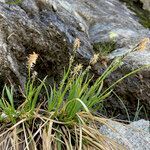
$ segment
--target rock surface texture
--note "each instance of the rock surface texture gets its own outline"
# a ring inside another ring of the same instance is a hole
[[[150,1],[148,0],[141,0],[141,1],[143,4],[143,9],[145,9],[149,11],[150,11]]]
[[[5,78],[13,82],[17,82],[23,85],[26,75],[26,62],[28,54],[34,52],[38,53],[40,57],[36,67],[40,76],[50,75],[55,76],[59,74],[67,63],[69,59],[69,55],[72,51],[73,43],[76,38],[79,38],[81,42],[81,46],[78,50],[78,60],[89,60],[92,56],[94,52],[92,45],[107,42],[112,42],[112,36],[115,40],[116,49],[109,56],[110,59],[120,55],[122,55],[138,44],[144,38],[150,38],[150,33],[149,29],[145,29],[138,21],[137,17],[122,3],[117,0],[72,0],[23,0],[20,4],[14,5],[5,4],[4,0],[0,0],[0,69],[1,77],[0,82],[4,82]],[[150,114],[150,70],[147,68],[138,75],[139,76],[129,78],[122,83],[116,90],[123,99],[126,106],[130,108],[136,107],[137,101],[144,106],[148,114]],[[116,79],[133,70],[145,64],[150,64],[150,45],[147,45],[144,50],[133,52],[126,58],[122,67],[110,77],[110,80]],[[120,104],[113,104],[116,109],[120,109]],[[101,72],[101,65],[97,69],[99,75]]]
[[[113,129],[113,131],[106,126],[102,126],[100,129],[100,132],[105,135],[114,140],[120,144],[124,145],[125,148],[127,148],[127,150],[149,150],[150,146],[150,123],[149,121],[141,120],[134,122],[128,125],[124,125],[120,123],[113,121],[110,120],[108,123]]]

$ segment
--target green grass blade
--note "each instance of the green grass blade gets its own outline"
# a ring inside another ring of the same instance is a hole
[[[10,103],[13,108],[14,108],[14,104],[13,93],[13,88],[12,86],[10,90],[6,85],[5,87],[6,93]]]

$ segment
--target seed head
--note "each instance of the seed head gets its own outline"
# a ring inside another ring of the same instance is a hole
[[[80,47],[80,39],[78,38],[76,38],[74,42],[74,44],[73,49],[76,50]]]
[[[75,66],[73,72],[74,75],[76,75],[80,72],[83,67],[82,64],[79,64]]]
[[[96,64],[99,58],[99,54],[94,54],[90,61],[91,66],[92,65]]]
[[[29,54],[28,61],[29,62],[27,62],[30,69],[35,65],[39,55],[34,52],[32,53],[34,54]]]
[[[143,51],[146,47],[149,42],[150,44],[150,39],[149,38],[145,38],[143,39],[142,39],[138,45],[137,44],[136,50]]]

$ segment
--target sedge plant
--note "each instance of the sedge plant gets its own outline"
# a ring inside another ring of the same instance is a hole
[[[50,85],[50,88],[47,87],[46,78],[41,81],[39,78],[37,81],[36,75],[30,72],[34,72],[33,66],[36,62],[38,55],[35,53],[29,55],[28,62],[28,78],[24,89],[22,92],[24,99],[23,103],[19,107],[15,107],[14,103],[13,92],[13,87],[9,88],[9,87],[5,85],[2,96],[0,99],[0,122],[2,125],[0,129],[0,149],[6,150],[10,149],[15,150],[25,149],[26,150],[52,150],[50,149],[59,150],[86,150],[90,149],[99,150],[103,150],[118,149],[123,150],[123,147],[107,137],[103,135],[99,132],[99,126],[104,124],[111,128],[108,124],[108,119],[98,116],[94,115],[93,111],[96,105],[103,102],[111,93],[113,90],[114,86],[120,82],[125,78],[135,73],[141,69],[135,70],[115,82],[107,88],[103,86],[106,78],[122,64],[122,58],[116,58],[98,79],[93,83],[93,77],[89,73],[92,65],[93,65],[97,62],[98,56],[96,53],[93,58],[92,58],[87,68],[83,69],[83,65],[79,64],[73,67],[74,59],[76,50],[80,47],[80,43],[79,39],[76,39],[74,46],[74,52],[73,56],[71,56],[68,69],[64,71],[63,77],[59,84]],[[42,98],[42,103],[41,100],[41,96]]]

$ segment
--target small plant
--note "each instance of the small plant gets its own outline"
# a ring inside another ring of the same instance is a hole
[[[4,86],[4,87],[1,99],[0,100],[0,108],[2,109],[2,113],[0,117],[1,122],[2,121],[5,120],[7,123],[7,120],[13,122],[11,123],[16,123],[16,119],[19,115],[19,111],[18,113],[16,109],[15,110],[13,95],[13,86],[10,88],[6,86]],[[6,93],[7,98],[5,98],[5,91]]]
[[[116,49],[116,42],[112,40],[113,41],[107,42],[105,42],[101,43],[101,42],[94,44],[94,51],[99,52],[102,56],[106,56],[110,53]]]
[[[33,69],[34,64],[35,64],[38,57],[37,53],[30,54],[28,60],[28,79],[25,85],[25,89],[22,93],[24,97],[24,101],[17,109],[14,105],[13,91],[13,87],[9,88],[9,87],[5,85],[2,96],[0,100],[0,114],[1,112],[0,121],[2,125],[0,132],[0,149],[6,150],[9,149],[18,150],[22,149],[33,150],[39,149],[48,150],[52,149],[57,150],[71,150],[69,149],[79,150],[96,149],[94,150],[118,149],[123,150],[124,148],[110,139],[101,134],[98,129],[100,125],[104,124],[107,125],[108,119],[98,116],[94,115],[96,105],[103,102],[103,100],[109,96],[113,90],[113,87],[120,82],[125,78],[135,73],[141,69],[138,69],[126,75],[112,84],[109,88],[103,87],[103,84],[106,78],[115,70],[120,66],[122,62],[122,58],[116,58],[98,79],[93,83],[92,81],[93,77],[89,73],[91,66],[97,62],[99,55],[95,54],[91,60],[88,67],[85,70],[81,64],[79,64],[74,67],[73,66],[74,59],[76,50],[80,47],[80,41],[77,39],[74,45],[74,53],[72,57],[71,55],[69,66],[67,70],[64,70],[64,74],[61,81],[58,85],[55,84],[49,88],[45,85],[46,79],[42,80],[36,78],[36,74]],[[41,92],[42,88],[45,93]]]

